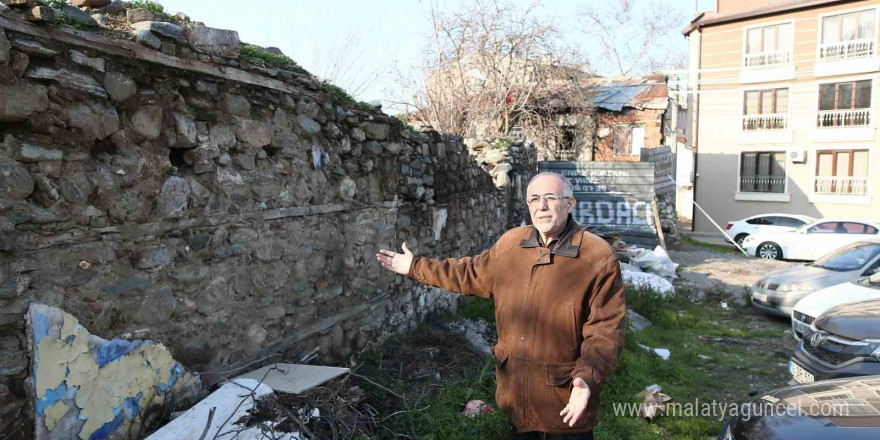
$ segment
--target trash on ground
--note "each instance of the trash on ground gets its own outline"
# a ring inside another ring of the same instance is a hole
[[[634,311],[630,309],[627,309],[626,318],[630,324],[631,328],[635,331],[640,331],[645,329],[651,326],[652,324],[648,319]]]
[[[642,271],[639,267],[629,263],[622,262],[621,261],[620,266],[621,271],[625,271],[642,272]]]
[[[670,350],[663,348],[654,348],[643,344],[639,344],[640,347],[646,350],[654,353],[661,357],[664,361],[669,359],[671,354]]]
[[[641,268],[646,271],[655,273],[666,278],[675,279],[678,265],[672,261],[665,249],[658,245],[653,251],[645,249],[633,247],[626,250],[631,259],[631,264]]]
[[[469,417],[476,417],[489,412],[493,411],[493,407],[484,401],[480,400],[470,400],[466,405],[463,411],[463,414]]]
[[[270,387],[252,379],[236,379],[227,383],[178,417],[173,420],[148,437],[147,440],[198,440],[202,438],[224,438],[234,436],[241,428],[226,420],[234,421],[246,415],[254,406],[257,399],[274,393]],[[202,435],[209,423],[210,416],[210,425],[205,436]]]
[[[283,363],[275,363],[241,375],[236,379],[251,379],[260,381],[277,392],[299,394],[349,372],[349,368],[343,368],[307,365]]]
[[[486,338],[494,332],[486,321],[482,319],[473,320],[465,319],[459,319],[446,324],[447,328],[463,337],[474,350],[487,356],[491,356],[490,347],[492,343]]]
[[[652,385],[635,396],[642,399],[642,403],[639,407],[639,417],[651,421],[655,418],[662,415],[666,412],[666,404],[674,399],[671,396],[661,393],[662,388],[656,385]]]
[[[627,271],[622,271],[622,275],[624,282],[637,288],[642,288],[654,290],[660,294],[665,298],[675,293],[674,286],[669,281],[658,275],[651,273]]]
[[[722,309],[728,309],[728,304],[725,302],[721,302],[720,306],[721,306]]]

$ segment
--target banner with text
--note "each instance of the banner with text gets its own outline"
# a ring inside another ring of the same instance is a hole
[[[539,172],[555,172],[568,178],[573,185],[575,198],[577,202],[573,214],[576,221],[583,226],[589,226],[597,231],[619,234],[626,243],[653,247],[658,242],[653,218],[653,207],[655,176],[653,163],[625,162],[539,162]]]

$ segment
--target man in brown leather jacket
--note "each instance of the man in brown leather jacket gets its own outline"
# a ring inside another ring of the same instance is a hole
[[[541,173],[533,178],[527,189],[527,200],[533,225],[516,228],[507,232],[488,250],[474,257],[440,260],[428,258],[415,259],[404,242],[402,254],[382,249],[376,257],[383,267],[421,282],[455,292],[494,299],[499,342],[492,350],[496,365],[496,402],[515,427],[512,439],[592,439],[592,431],[600,417],[600,393],[616,367],[623,344],[626,309],[618,259],[605,240],[580,229],[571,216],[575,203],[571,184],[565,177],[552,173]]]

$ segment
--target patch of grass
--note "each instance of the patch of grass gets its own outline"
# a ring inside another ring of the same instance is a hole
[[[723,253],[733,253],[735,254],[740,253],[737,249],[725,246],[709,243],[700,242],[685,234],[682,234],[682,241],[687,244],[704,248],[710,250]]]
[[[37,3],[43,6],[50,7],[54,9],[59,10],[64,6],[68,4],[66,0],[38,0]]]
[[[241,58],[252,64],[272,68],[299,68],[296,62],[290,58],[284,55],[280,55],[267,52],[261,47],[251,44],[243,43],[241,47]]]
[[[340,102],[346,104],[356,104],[357,102],[353,97],[340,87],[328,81],[323,81],[321,84],[321,90],[325,93],[331,96],[335,101]]]
[[[61,12],[56,15],[55,19],[55,23],[59,25],[67,25],[72,27],[78,30],[85,31],[90,29],[90,26],[84,24],[78,21],[71,19],[69,15],[65,12]]]
[[[160,4],[156,2],[149,0],[132,0],[124,3],[125,9],[145,9],[155,14],[164,14],[164,7]]]

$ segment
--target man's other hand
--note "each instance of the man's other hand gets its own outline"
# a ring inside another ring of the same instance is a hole
[[[563,422],[573,427],[584,413],[586,409],[591,393],[587,384],[581,378],[575,378],[574,380],[569,402],[560,413],[563,418]]]
[[[384,268],[392,271],[401,275],[407,275],[409,271],[414,258],[414,254],[409,249],[405,241],[402,245],[403,254],[383,249],[376,255],[377,259]]]

